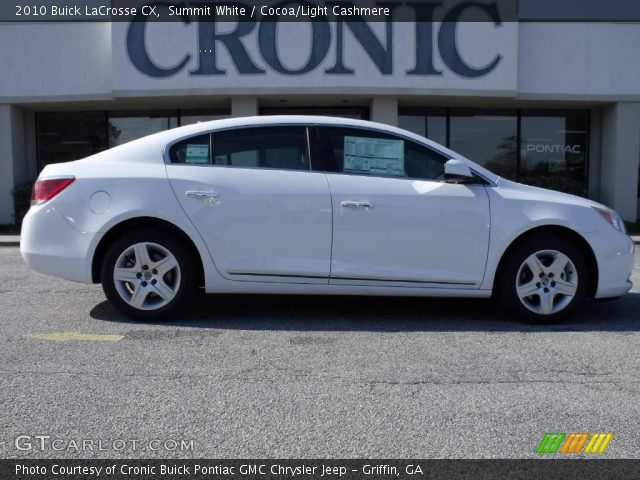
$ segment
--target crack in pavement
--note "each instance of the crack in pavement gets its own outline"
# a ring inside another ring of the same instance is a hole
[[[304,379],[312,381],[332,381],[355,385],[413,386],[439,386],[478,385],[553,384],[592,385],[602,385],[602,384],[619,386],[619,384],[640,385],[640,380],[595,380],[580,379],[576,380],[567,379],[557,380],[548,379],[476,380],[416,380],[405,381],[395,380],[361,379],[352,379],[340,376],[324,375],[312,375],[305,371],[284,372],[280,369],[275,372],[288,373],[290,378],[295,380]],[[68,375],[106,377],[118,375],[124,377],[163,378],[167,380],[186,379],[198,379],[207,378],[214,381],[229,382],[237,381],[270,382],[274,380],[274,376],[243,376],[241,371],[239,374],[217,376],[210,374],[162,374],[128,373],[120,372],[112,374],[106,374],[98,372],[68,371],[44,371],[12,370],[2,369],[0,373],[5,374],[51,376],[49,375]],[[261,371],[256,369],[250,369],[247,371]],[[260,370],[266,372],[273,372],[273,370]]]

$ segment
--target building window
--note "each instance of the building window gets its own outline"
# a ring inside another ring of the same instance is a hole
[[[512,110],[413,108],[406,108],[399,111],[399,123],[401,127],[427,137],[462,154],[499,175],[524,183],[584,196],[587,196],[589,129],[589,110]]]
[[[517,111],[476,110],[452,110],[450,118],[450,148],[492,171],[498,175],[513,179],[517,178],[517,134],[518,122]]]
[[[106,129],[106,118],[104,112],[100,111],[95,112],[44,112],[36,114],[36,127],[38,158],[38,166],[40,170],[48,164],[77,160],[97,153],[107,148]]]
[[[348,118],[352,119],[369,120],[369,109],[365,107],[265,107],[260,109],[260,115],[316,115]]]
[[[65,112],[41,112],[36,114],[36,131],[39,169],[50,163],[57,163],[81,159],[107,149],[142,137],[178,126],[178,118],[181,125],[186,125],[229,117],[231,112],[228,108],[216,108],[218,109],[192,110],[173,111],[109,111]]]
[[[442,145],[447,145],[447,109],[443,108],[431,108],[422,114],[419,110],[403,110],[398,119],[399,127],[425,137]]]
[[[108,113],[109,121],[109,147],[114,147],[145,136],[172,128],[177,127],[177,112],[159,111],[147,111],[143,112],[129,111],[125,112],[114,111]]]
[[[521,125],[519,181],[528,184],[550,188],[584,196],[587,194],[587,165],[589,122],[588,111],[547,111],[527,110],[522,112]]]
[[[183,126],[203,122],[227,118],[231,116],[230,110],[225,108],[219,108],[221,109],[201,110],[180,110],[180,125]]]

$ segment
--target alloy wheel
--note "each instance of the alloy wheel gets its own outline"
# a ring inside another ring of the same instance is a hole
[[[518,298],[525,308],[538,315],[552,315],[562,311],[569,305],[577,293],[579,280],[576,267],[570,258],[562,252],[555,250],[542,250],[532,254],[526,258],[519,268],[516,278],[516,290]]]
[[[113,273],[113,278],[116,290],[120,296],[128,305],[139,310],[155,310],[164,307],[174,299],[178,292],[181,282],[181,273],[179,264],[175,256],[166,248],[158,244],[150,242],[141,242],[130,246],[121,253],[116,262]]]

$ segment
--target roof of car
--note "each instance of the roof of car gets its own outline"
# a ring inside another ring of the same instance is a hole
[[[298,124],[307,125],[311,124],[316,125],[329,125],[352,126],[370,128],[378,128],[386,130],[394,129],[388,125],[369,121],[339,117],[321,116],[299,115],[264,115],[262,116],[235,117],[202,122],[183,127],[185,130],[204,131],[223,128],[244,126]],[[179,129],[173,129],[177,133]]]

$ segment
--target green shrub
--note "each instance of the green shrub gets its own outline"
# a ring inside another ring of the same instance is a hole
[[[21,225],[23,219],[30,207],[31,192],[33,187],[33,182],[26,182],[14,188],[11,192],[14,200],[14,219],[15,225],[19,228]]]

